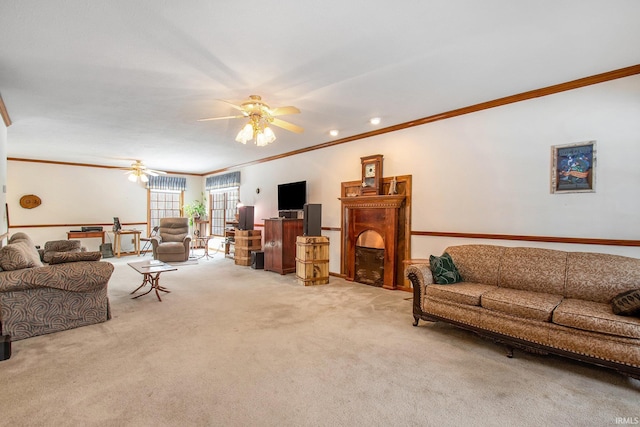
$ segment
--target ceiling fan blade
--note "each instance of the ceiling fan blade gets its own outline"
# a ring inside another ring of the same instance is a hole
[[[243,118],[247,116],[244,114],[243,115],[229,116],[219,117],[207,118],[199,119],[196,121],[209,121],[226,119]]]
[[[276,116],[292,114],[299,114],[300,110],[297,108],[293,106],[286,106],[284,107],[279,107],[273,108],[270,112],[271,116]]]
[[[244,109],[242,106],[238,105],[226,100],[220,99],[218,100],[222,102],[223,102],[240,111],[244,111]]]
[[[285,121],[275,118],[271,121],[271,124],[296,133],[303,133],[304,129],[301,127]]]
[[[167,174],[167,172],[156,170],[150,169],[146,169],[145,172],[146,173],[153,176],[163,175]]]

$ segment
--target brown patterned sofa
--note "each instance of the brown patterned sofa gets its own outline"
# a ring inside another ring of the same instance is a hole
[[[43,263],[38,252],[30,238],[25,233],[17,233],[12,236],[7,245],[0,249],[0,320],[3,334],[10,335],[13,341],[106,321],[111,317],[107,289],[107,284],[114,269],[112,263],[96,261],[101,257],[99,252],[82,252],[76,249],[78,245],[60,244],[44,245],[49,251],[47,258],[50,264]],[[65,247],[72,248],[72,252],[50,250]]]
[[[514,347],[542,354],[556,354],[615,369],[640,380],[640,312],[635,312],[635,316],[621,316],[613,313],[611,301],[622,293],[640,288],[640,259],[599,253],[567,252],[547,249],[485,245],[462,245],[447,248],[444,252],[449,254],[463,281],[451,284],[435,284],[430,264],[412,264],[405,269],[405,275],[412,282],[414,294],[413,303],[414,326],[418,325],[419,320],[444,321],[507,345],[511,356]]]

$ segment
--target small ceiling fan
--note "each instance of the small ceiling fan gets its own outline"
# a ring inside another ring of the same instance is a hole
[[[242,113],[238,115],[198,119],[198,121],[208,121],[239,118],[249,118],[249,121],[236,136],[236,141],[246,144],[247,141],[254,139],[258,146],[263,146],[272,142],[276,139],[274,134],[268,125],[273,125],[295,133],[301,133],[305,130],[301,127],[275,117],[279,116],[293,114],[299,114],[300,110],[296,107],[292,106],[278,107],[272,108],[262,100],[261,96],[255,95],[251,95],[249,98],[238,105],[228,101],[220,100],[230,105],[235,109]]]
[[[124,175],[128,175],[128,179],[133,182],[137,182],[139,180],[143,182],[148,182],[148,176],[157,176],[162,174],[166,174],[166,172],[147,168],[140,160],[136,160],[129,168],[122,168],[127,170]]]

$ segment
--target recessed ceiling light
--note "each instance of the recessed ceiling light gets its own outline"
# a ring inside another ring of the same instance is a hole
[[[332,137],[336,137],[339,133],[339,131],[334,129],[335,130],[330,130],[329,133]]]
[[[378,117],[375,117],[370,119],[370,123],[373,125],[378,125],[381,121],[382,120]]]

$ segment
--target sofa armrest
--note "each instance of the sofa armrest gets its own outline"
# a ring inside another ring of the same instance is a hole
[[[188,252],[190,249],[190,245],[192,238],[192,236],[191,235],[187,235],[183,240],[183,243],[185,247],[185,251]]]
[[[46,287],[59,289],[72,292],[90,292],[104,288],[107,284],[114,270],[112,263],[97,261],[80,261],[72,263],[50,265],[0,273],[0,292],[18,291],[35,288]]]
[[[433,284],[433,276],[429,264],[410,264],[405,269],[405,277],[407,277],[412,284],[413,292],[413,309],[415,322],[413,326],[417,326],[418,322],[418,317],[415,315],[423,312],[423,305],[425,292],[428,285]]]
[[[423,263],[421,264],[412,264],[408,265],[405,269],[405,275],[411,282],[414,288],[419,285],[423,288],[430,284],[433,284],[433,276],[429,264]]]

